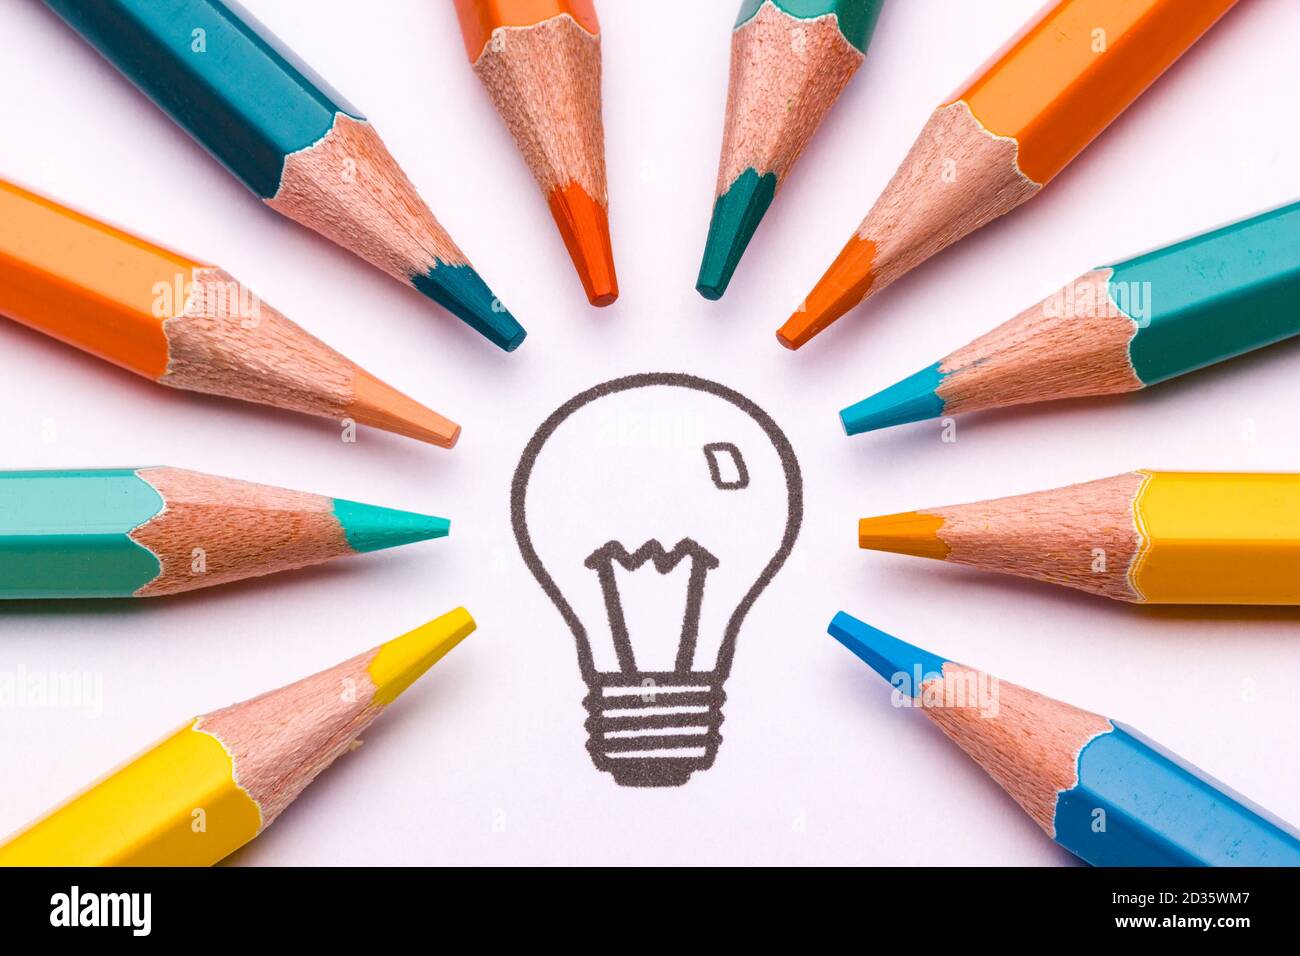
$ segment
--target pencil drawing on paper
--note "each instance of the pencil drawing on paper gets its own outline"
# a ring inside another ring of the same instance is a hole
[[[695,771],[712,767],[720,744],[725,692],[739,633],[749,611],[788,558],[800,530],[803,506],[802,476],[792,445],[772,417],[743,395],[713,381],[679,373],[646,373],[608,381],[569,399],[544,421],[524,448],[511,485],[512,528],[524,562],[573,635],[585,690],[587,749],[595,766],[624,787],[683,786]]]

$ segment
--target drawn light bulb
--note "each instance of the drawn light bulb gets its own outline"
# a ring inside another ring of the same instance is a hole
[[[742,624],[755,602],[791,552],[802,521],[802,480],[791,444],[769,415],[743,395],[714,382],[681,373],[632,375],[591,388],[562,405],[541,426],[526,447],[514,475],[511,500],[513,531],[526,564],[572,633],[585,689],[587,748],[595,765],[624,786],[679,786],[714,762],[720,742],[725,690]]]

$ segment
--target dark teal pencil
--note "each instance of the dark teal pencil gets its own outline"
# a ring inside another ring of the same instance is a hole
[[[728,102],[714,207],[696,288],[707,299],[718,299],[725,293],[740,260],[781,185],[845,87],[862,64],[884,0],[743,0],[733,32]]]
[[[236,3],[218,0],[44,0],[59,15],[259,197],[275,210],[318,232],[435,301],[503,349],[514,350],[527,333],[498,300],[427,207],[368,121]]]

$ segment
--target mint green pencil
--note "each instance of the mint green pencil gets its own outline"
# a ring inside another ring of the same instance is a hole
[[[330,559],[445,536],[450,524],[444,519],[172,468],[0,472],[0,599],[142,597],[166,595],[324,562]]]
[[[979,410],[1052,400],[1135,391],[1300,334],[1300,203],[1293,203],[1122,262],[1092,270],[1052,296],[928,368],[840,412],[844,428],[850,435],[894,425]]]

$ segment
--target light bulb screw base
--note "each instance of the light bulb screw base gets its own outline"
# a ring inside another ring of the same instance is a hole
[[[598,769],[609,772],[620,786],[645,787],[683,786],[694,772],[712,766],[721,740],[722,707],[726,697],[720,676],[712,673],[641,672],[637,673],[599,673],[588,677],[589,694],[582,701],[589,715],[585,723],[589,735],[587,749]]]

